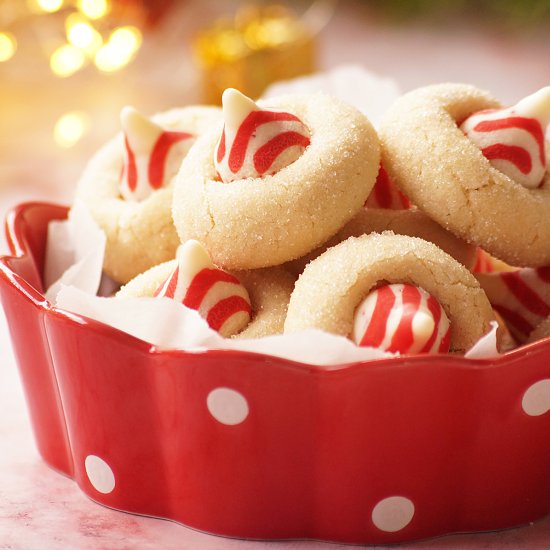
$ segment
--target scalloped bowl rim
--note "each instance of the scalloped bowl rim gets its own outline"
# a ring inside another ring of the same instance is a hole
[[[445,357],[455,369],[468,369],[503,368],[511,361],[521,360],[523,355],[529,354],[550,343],[550,337],[531,343],[519,346],[510,351],[493,358],[473,359],[451,354],[425,354],[407,355],[371,360],[342,363],[326,366],[311,364],[263,353],[239,350],[209,349],[186,350],[178,349],[164,349],[100,321],[57,307],[47,300],[42,293],[13,271],[5,262],[11,259],[23,257],[32,253],[24,247],[19,225],[22,214],[29,208],[69,208],[53,203],[32,201],[18,204],[6,215],[6,230],[10,236],[11,245],[14,249],[13,254],[0,256],[3,271],[7,269],[12,285],[29,297],[34,304],[45,312],[65,318],[78,324],[88,326],[92,330],[137,347],[148,353],[179,356],[192,355],[203,355],[225,357],[246,356],[263,360],[275,360],[283,362],[289,367],[322,373],[349,369],[377,367],[401,367],[411,363],[437,362],[438,358]]]

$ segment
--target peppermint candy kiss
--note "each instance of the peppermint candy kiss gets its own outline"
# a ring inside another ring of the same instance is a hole
[[[487,254],[482,248],[478,247],[476,251],[476,258],[475,263],[472,269],[472,273],[487,273],[495,271],[492,257]]]
[[[186,132],[166,130],[131,107],[124,107],[121,112],[121,122],[125,139],[125,152],[120,184],[120,194],[125,200],[138,201],[145,199],[154,191],[166,185],[178,170],[182,160],[186,155],[194,141],[194,136]]]
[[[222,97],[223,113],[225,125],[215,152],[215,166],[220,179],[226,183],[245,178],[256,178],[277,172],[299,158],[310,142],[310,132],[298,117],[290,113],[263,109],[250,99],[234,89],[226,89]]]
[[[403,354],[422,353],[447,353],[450,347],[450,322],[438,301],[424,290],[410,284],[388,284],[380,287],[369,294],[356,310],[352,337],[355,343],[361,346],[380,348],[385,351]]]
[[[506,272],[482,273],[476,273],[476,277],[487,295],[491,304],[504,320],[512,335],[521,343],[525,343],[530,333],[545,319],[550,316],[550,267],[542,267],[538,268],[522,268]]]
[[[399,210],[412,208],[409,200],[392,181],[384,167],[380,165],[378,175],[372,191],[366,201],[364,206],[367,208],[379,208]]]
[[[484,155],[494,167],[527,188],[535,188],[540,185],[546,172],[545,132],[550,120],[550,85],[522,100],[514,106],[503,109],[483,111],[473,114],[462,123],[461,129],[481,150]]]
[[[177,255],[177,267],[173,273],[159,288],[154,295],[158,297],[167,297],[178,301],[190,308],[196,310],[206,320],[210,327],[226,337],[239,333],[249,324],[251,316],[251,303],[247,290],[236,277],[214,266],[208,253],[198,241],[190,240],[178,248]]]

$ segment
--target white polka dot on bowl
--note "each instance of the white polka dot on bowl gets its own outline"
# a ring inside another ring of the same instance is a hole
[[[112,492],[115,486],[115,479],[114,474],[111,468],[104,460],[97,456],[93,455],[88,455],[85,460],[85,469],[89,480],[93,487],[99,492],[105,494]]]
[[[374,508],[372,512],[372,520],[375,526],[382,531],[387,532],[396,532],[401,530],[407,526],[411,521],[415,512],[415,508],[413,502],[408,498],[401,496],[391,496],[380,501]]]
[[[543,379],[530,386],[523,395],[522,406],[524,412],[530,416],[539,416],[544,414],[550,410],[550,379]]]
[[[247,417],[249,413],[248,403],[245,397],[237,391],[226,387],[221,387],[211,391],[207,398],[207,407],[211,415],[219,422],[226,425],[237,425],[243,422]]]

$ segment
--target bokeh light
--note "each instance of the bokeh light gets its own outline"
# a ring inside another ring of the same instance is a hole
[[[85,54],[80,49],[68,44],[66,44],[55,50],[50,59],[50,65],[51,69],[57,76],[64,77],[70,76],[80,69],[84,64],[86,60]]]
[[[35,0],[36,6],[41,10],[49,13],[53,13],[57,11],[61,8],[63,4],[63,0]]]
[[[140,47],[142,39],[141,31],[137,27],[131,26],[126,26],[124,27],[120,27],[114,30],[109,38],[109,42],[127,51],[132,51],[134,52]]]
[[[0,32],[0,62],[5,62],[12,58],[17,48],[17,43],[15,37],[10,33],[4,32]]]
[[[95,57],[95,63],[98,69],[105,72],[112,72],[118,70],[128,64],[133,58],[141,45],[142,37],[140,30],[132,26],[126,26],[114,30],[111,34],[109,39],[105,45],[99,49]]]
[[[109,12],[110,8],[110,4],[108,0],[78,0],[77,6],[81,13],[90,19],[98,19],[105,16]]]
[[[78,14],[71,14],[66,20],[66,33],[69,43],[85,51],[90,54],[94,54],[102,45],[103,41],[100,33],[87,21]]]
[[[55,142],[61,147],[66,148],[70,148],[80,141],[84,135],[88,132],[90,125],[90,118],[87,113],[79,111],[73,111],[65,114],[58,119],[55,125],[53,133]]]

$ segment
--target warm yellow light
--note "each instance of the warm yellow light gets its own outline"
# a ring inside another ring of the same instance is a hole
[[[61,147],[68,148],[73,146],[88,132],[90,125],[90,118],[88,114],[78,111],[74,111],[65,114],[58,119],[55,125],[53,133],[55,142]]]
[[[137,27],[131,26],[127,26],[123,27],[120,27],[114,30],[110,35],[109,42],[122,50],[134,52],[140,47],[142,40],[141,32]]]
[[[51,13],[58,11],[63,5],[63,0],[36,0],[37,6],[42,10],[46,12]]]
[[[106,44],[97,51],[94,61],[98,69],[104,72],[114,72],[127,65],[131,57],[126,53],[121,51],[109,44]]]
[[[14,36],[9,33],[5,32],[0,32],[0,62],[4,62],[9,60],[15,53],[17,46],[17,44]]]
[[[77,14],[71,14],[66,21],[66,32],[69,43],[91,54],[95,53],[101,46],[103,42],[101,35],[93,26],[82,18]]]
[[[52,71],[58,76],[63,77],[70,76],[81,68],[84,64],[86,59],[84,54],[80,49],[68,44],[58,48],[52,55],[50,59],[50,66]]]
[[[110,9],[110,5],[108,0],[78,0],[77,5],[78,9],[87,17],[91,19],[98,19],[106,15]]]
[[[112,72],[120,69],[130,62],[139,48],[142,40],[141,32],[136,27],[128,26],[126,27],[121,27],[112,32],[108,42],[102,47],[98,51],[95,57],[95,64],[101,71],[108,72]]]

